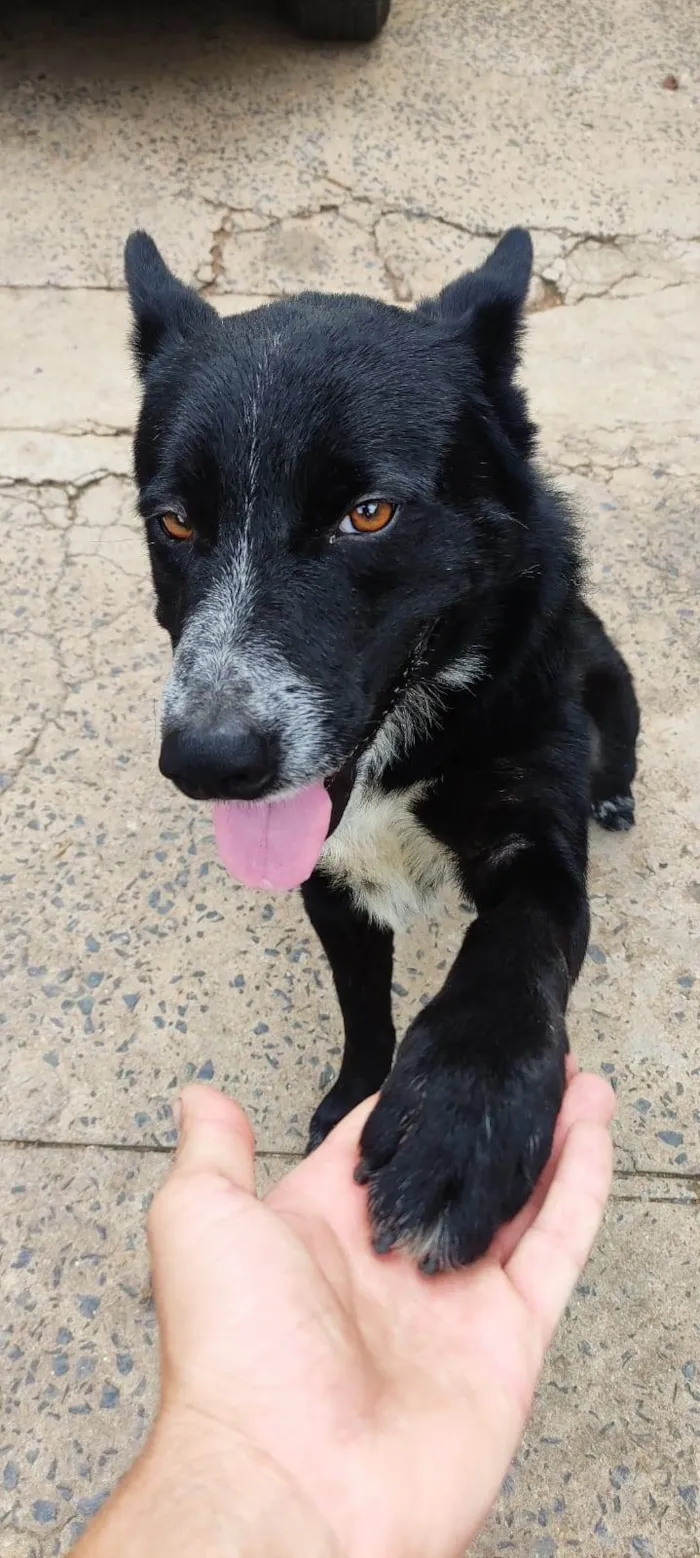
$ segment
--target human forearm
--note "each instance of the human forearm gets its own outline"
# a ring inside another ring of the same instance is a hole
[[[223,1437],[218,1427],[194,1422],[185,1415],[163,1414],[157,1421],[146,1447],[74,1549],[75,1558],[162,1558],[283,1558],[341,1558],[340,1551],[327,1528],[284,1473],[266,1458],[232,1436]]]

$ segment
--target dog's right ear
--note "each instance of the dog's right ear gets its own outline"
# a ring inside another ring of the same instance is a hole
[[[480,267],[447,285],[437,297],[418,306],[434,318],[452,321],[470,345],[482,370],[487,388],[510,381],[516,366],[523,311],[532,270],[533,248],[529,233],[524,228],[513,228],[506,232]]]
[[[139,371],[142,376],[167,339],[175,337],[184,340],[220,321],[217,312],[193,290],[180,282],[169,270],[152,238],[145,231],[136,231],[129,236],[125,248],[125,274],[134,320],[132,346]]]

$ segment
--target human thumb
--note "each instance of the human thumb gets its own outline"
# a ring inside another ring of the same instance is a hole
[[[179,1100],[179,1137],[171,1179],[182,1179],[201,1174],[221,1176],[242,1190],[254,1193],[254,1136],[246,1115],[236,1102],[213,1089],[200,1084],[191,1084],[184,1089]]]

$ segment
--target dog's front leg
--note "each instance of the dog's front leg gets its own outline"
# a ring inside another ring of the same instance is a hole
[[[488,846],[461,858],[464,881],[478,912],[443,988],[413,1022],[399,1050],[396,1063],[363,1130],[358,1178],[367,1182],[375,1246],[381,1253],[397,1244],[409,1250],[428,1273],[477,1259],[487,1248],[499,1226],[521,1210],[547,1160],[565,1083],[566,1008],[569,991],[585,954],[588,932],[586,877],[586,784],[574,786],[557,814],[544,819],[538,806],[504,807],[500,826],[492,809],[485,826]]]
[[[344,1023],[345,1045],[341,1067],[336,1081],[315,1112],[310,1126],[309,1149],[318,1146],[328,1133],[352,1108],[381,1087],[390,1070],[395,1044],[395,1036],[391,1008],[391,985],[393,954],[393,932],[372,923],[353,903],[349,893],[332,885],[319,871],[302,888],[304,906],[329,960]]]

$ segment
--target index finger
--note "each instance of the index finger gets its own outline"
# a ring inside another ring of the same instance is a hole
[[[499,1230],[489,1252],[490,1256],[505,1265],[543,1204],[554,1177],[564,1144],[573,1125],[584,1119],[607,1126],[614,1116],[616,1104],[615,1094],[609,1084],[600,1077],[591,1073],[581,1072],[574,1066],[567,1074],[569,1079],[555,1130],[551,1155],[528,1201],[517,1216]]]
[[[583,1119],[572,1125],[563,1146],[552,1183],[533,1223],[525,1233],[503,1269],[527,1308],[539,1331],[543,1350],[548,1346],[568,1300],[585,1265],[602,1220],[612,1181],[612,1142],[606,1125]]]
[[[265,1198],[278,1209],[290,1206],[322,1217],[329,1222],[345,1243],[369,1245],[369,1229],[366,1204],[366,1191],[355,1182],[353,1175],[358,1156],[359,1140],[363,1126],[376,1101],[375,1094],[354,1109],[334,1128],[325,1141],[270,1190]]]

